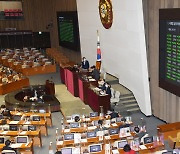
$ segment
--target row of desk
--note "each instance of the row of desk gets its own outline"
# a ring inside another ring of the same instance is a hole
[[[26,78],[21,78],[17,81],[15,81],[8,83],[4,84],[0,84],[0,95],[3,95],[9,93],[13,91],[15,91],[24,87],[30,86],[29,85],[29,79],[25,77]]]
[[[102,151],[98,152],[95,153],[98,154],[103,154],[108,153],[107,150],[106,146],[110,145],[109,146],[109,154],[113,153],[125,153],[122,148],[114,148],[115,142],[126,140],[127,140],[133,150],[142,154],[148,153],[148,154],[164,149],[164,145],[165,144],[160,141],[155,141],[151,143],[140,145],[135,144],[134,140],[135,134],[134,132],[129,133],[126,137],[126,135],[122,136],[118,133],[119,134],[107,135],[103,135],[100,133],[98,133],[102,135],[96,135],[98,136],[87,138],[89,137],[83,137],[85,132],[91,132],[93,128],[89,129],[87,128],[89,127],[78,127],[80,128],[63,129],[61,133],[61,135],[69,134],[74,134],[74,138],[69,140],[64,140],[65,137],[55,138],[57,139],[56,146],[57,150],[60,150],[66,148],[75,148],[77,153],[75,154],[85,153],[83,152],[90,153],[88,147],[92,145],[99,145],[99,143],[102,147]],[[121,122],[117,122],[111,124],[108,129],[118,128],[125,123]],[[103,117],[94,117],[92,118],[88,118],[88,121],[91,122],[95,120],[103,119],[101,118]],[[87,119],[85,120],[81,119],[80,122],[84,122],[87,123]],[[98,130],[97,133],[102,131],[104,132],[107,130]],[[69,121],[65,121],[66,124],[70,124]],[[102,118],[104,119],[109,120],[108,118]],[[133,122],[129,123],[132,124],[132,123]]]
[[[66,85],[69,92],[76,97],[80,97],[81,100],[85,102],[84,103],[90,106],[93,111],[100,112],[101,108],[99,107],[102,106],[103,108],[104,113],[106,113],[109,109],[110,111],[110,95],[102,95],[100,94],[96,91],[93,89],[98,85],[97,81],[96,81],[92,79],[88,80],[85,78],[83,77],[89,75],[89,72],[77,72],[70,67],[66,67],[60,66],[60,70],[61,78],[62,82]]]
[[[1,128],[0,132],[0,136],[6,136],[12,140],[12,141],[18,136],[28,136],[30,140],[29,144],[22,144],[19,148],[18,146],[18,151],[20,151],[20,153],[27,154],[34,154],[34,152],[33,147],[36,146],[42,147],[42,141],[41,136],[47,136],[48,134],[48,130],[47,126],[53,127],[52,126],[52,117],[50,112],[45,113],[33,112],[23,112],[15,110],[13,111],[11,111],[12,117],[17,116],[23,117],[23,119],[25,118],[26,120],[25,120],[14,121],[6,119],[6,123],[4,125],[4,119],[0,120],[0,128]],[[38,116],[40,117],[40,121],[34,121],[28,120],[27,119],[31,117],[32,116]],[[8,129],[9,127],[10,126],[18,126],[18,129],[13,131]],[[27,129],[29,125],[32,126],[36,126],[36,130],[29,130]],[[0,144],[0,151],[1,151],[4,145],[5,144]]]
[[[40,53],[39,51],[35,50],[33,51],[18,51],[13,52],[13,51],[9,53],[3,52],[1,52],[0,57],[0,62],[5,66],[9,67],[18,72],[20,72],[27,76],[41,74],[51,73],[56,72],[56,65],[51,63],[50,60]],[[16,57],[14,58],[12,57],[16,56],[16,55],[21,57],[21,59],[16,59]],[[36,59],[38,58],[38,61],[36,62],[33,61]],[[37,52],[34,52],[35,51]]]

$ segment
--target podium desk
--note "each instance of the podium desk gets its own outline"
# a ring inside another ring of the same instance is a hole
[[[86,104],[88,104],[88,90],[91,83],[93,85],[96,86],[98,85],[98,82],[96,81],[88,81],[82,78],[82,76],[79,76],[78,80],[79,92],[79,96],[82,101]]]
[[[45,84],[46,93],[49,95],[55,95],[55,89],[54,82],[52,81],[46,80],[46,86]]]
[[[64,69],[61,65],[60,67],[60,74],[61,82],[64,83],[65,83],[65,67]]]
[[[110,95],[101,95],[93,91],[93,89],[89,88],[88,89],[88,105],[90,106],[92,110],[100,113],[100,106],[102,106],[104,111],[102,112],[106,113],[109,109],[110,111]]]
[[[78,79],[78,73],[74,71],[69,67],[70,68],[66,68],[65,71],[65,85],[66,85],[68,90],[73,96],[78,97],[79,95]]]

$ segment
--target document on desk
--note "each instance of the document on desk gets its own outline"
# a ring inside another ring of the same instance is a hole
[[[9,131],[5,131],[1,132],[2,135],[6,135],[8,132]]]
[[[23,143],[14,143],[16,144],[11,144],[11,148],[17,148],[21,147]]]
[[[106,140],[109,140],[110,138],[110,136],[104,136]]]
[[[139,148],[143,150],[148,148],[144,145],[140,145]]]
[[[119,126],[115,123],[112,123],[114,124],[110,124],[115,127],[115,126]]]
[[[115,150],[112,150],[112,154],[119,154],[119,152],[116,148]]]
[[[83,139],[81,139],[82,144],[83,143],[86,143],[87,142],[87,138]]]
[[[57,145],[63,145],[63,141],[57,141]]]
[[[21,114],[23,113],[19,112],[14,115],[23,115]]]
[[[75,135],[74,133],[74,141],[75,145],[76,143],[80,143],[81,141],[81,134],[80,133],[76,133]]]
[[[87,128],[89,129],[87,130],[93,130],[97,128],[96,126],[91,126]]]
[[[68,120],[67,119],[67,123],[75,122],[73,121],[75,120],[70,120],[72,119]]]
[[[90,81],[96,81],[96,80],[92,78],[90,79],[88,80]]]
[[[90,121],[92,119],[88,118],[85,118],[85,121]]]
[[[27,131],[23,131],[18,134],[22,135],[26,135]]]
[[[10,121],[9,124],[18,124],[19,121]]]
[[[64,129],[65,134],[66,133],[70,132],[70,129]]]
[[[25,125],[31,124],[31,122],[27,121],[23,124],[27,124]]]

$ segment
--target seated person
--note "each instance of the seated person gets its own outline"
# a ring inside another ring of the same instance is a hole
[[[136,133],[135,137],[138,137],[141,143],[143,143],[143,141],[144,137],[148,137],[148,133],[147,135],[146,130],[142,129],[141,130],[139,126],[135,126],[134,129],[135,134]]]
[[[110,90],[111,87],[109,83],[107,81],[105,84],[105,88],[103,87],[102,89],[106,94],[110,95],[111,98],[111,88]]]
[[[62,154],[62,152],[60,151],[56,151],[56,153],[54,154]]]
[[[82,69],[89,69],[89,64],[88,60],[84,57],[82,59],[81,65]]]
[[[99,87],[101,90],[105,90],[105,79],[102,79],[102,80],[98,82],[99,86]]]
[[[80,121],[80,117],[79,116],[75,116],[74,118],[75,122],[79,122]]]
[[[91,67],[92,71],[92,76],[97,82],[100,78],[100,73],[98,69],[96,69],[94,65]]]
[[[11,141],[10,140],[6,140],[5,142],[5,146],[3,147],[2,151],[5,150],[12,150],[16,152],[17,154],[16,150],[10,147],[11,143]]]
[[[111,118],[112,119],[118,117],[120,117],[119,113],[115,111],[114,110],[113,108],[109,113],[109,114]]]
[[[130,145],[128,144],[126,144],[123,148],[123,149],[125,153],[126,154],[135,154],[135,151],[131,149]]]
[[[10,118],[10,120],[12,116],[9,109],[7,109],[5,105],[1,105],[0,114],[1,114],[6,118]]]

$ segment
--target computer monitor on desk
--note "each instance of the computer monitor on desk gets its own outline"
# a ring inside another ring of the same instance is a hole
[[[9,130],[12,131],[17,131],[18,130],[18,126],[16,125],[9,125]]]
[[[16,139],[16,143],[26,143],[24,144],[28,143],[28,136],[17,136]]]
[[[144,140],[144,144],[153,143],[153,136],[149,136],[151,137],[145,137]]]
[[[74,134],[64,134],[64,140],[74,140]]]
[[[87,138],[92,138],[96,137],[96,132],[94,131],[90,131],[92,132],[87,132]]]
[[[92,144],[94,145],[89,145],[88,149],[90,153],[92,153],[101,152],[102,150],[102,145],[100,144]]]
[[[1,113],[0,116],[0,120],[4,119],[3,115]]]
[[[22,116],[19,115],[15,115],[12,117],[14,121],[20,121]]]
[[[5,137],[2,137],[1,135],[0,140],[0,144],[4,144],[5,142]]]
[[[98,117],[98,112],[90,112],[90,118],[93,117]]]
[[[28,127],[28,131],[36,131],[36,126],[33,125],[29,125]]]
[[[32,121],[40,121],[41,120],[40,116],[32,116]]]
[[[115,141],[114,146],[118,148],[122,148],[127,144],[128,144],[127,140],[122,140],[118,141]]]
[[[109,134],[112,135],[120,134],[119,133],[119,128],[110,128],[109,130]]]
[[[79,128],[80,127],[80,123],[76,122],[72,122],[74,123],[70,123],[70,128]]]
[[[73,148],[72,147],[68,147],[66,148],[62,148],[61,151],[62,154],[73,154]]]

